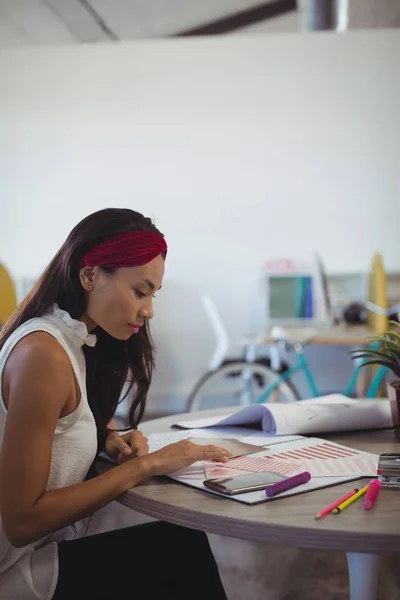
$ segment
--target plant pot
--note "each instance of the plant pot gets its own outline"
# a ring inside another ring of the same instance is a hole
[[[396,438],[400,440],[400,379],[387,385],[388,392],[394,428],[395,428]]]

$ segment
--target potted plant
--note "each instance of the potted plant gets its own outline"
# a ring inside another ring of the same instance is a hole
[[[374,365],[386,366],[394,375],[396,379],[388,384],[388,393],[394,426],[396,430],[396,437],[400,439],[400,324],[397,322],[390,322],[392,329],[380,335],[369,338],[374,345],[370,348],[357,349],[352,352],[354,358],[366,359],[361,366]]]

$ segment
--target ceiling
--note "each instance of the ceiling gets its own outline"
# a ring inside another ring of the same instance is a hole
[[[227,17],[260,6],[260,0],[243,0],[0,0],[0,46],[91,42],[172,36]],[[292,11],[273,19],[267,19],[264,24],[265,29],[295,31],[298,25],[298,12]],[[257,21],[257,27],[263,26],[263,22]],[[275,4],[271,1],[262,4]]]
[[[300,10],[296,9],[296,0],[271,0],[267,1],[253,0],[0,0],[0,46],[10,46],[77,43],[87,43],[196,34],[221,33],[241,33],[246,34],[277,31],[296,32],[302,27],[305,4],[316,0],[298,0]],[[339,0],[345,3],[349,10],[349,27],[377,27],[400,26],[400,0]]]

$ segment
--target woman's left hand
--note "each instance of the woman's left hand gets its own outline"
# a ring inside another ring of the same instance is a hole
[[[114,432],[110,432],[106,439],[105,446],[105,450],[109,456],[119,463],[121,463],[136,457],[142,456],[148,454],[149,447],[148,444],[148,438],[144,436],[142,432],[138,430],[134,430],[121,435]]]

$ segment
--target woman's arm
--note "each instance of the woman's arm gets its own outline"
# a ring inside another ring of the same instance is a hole
[[[56,490],[46,491],[51,461],[53,438],[57,421],[69,398],[74,382],[70,361],[63,349],[51,338],[45,334],[32,334],[20,342],[12,352],[6,364],[6,372],[3,378],[3,397],[9,407],[0,458],[0,510],[4,529],[12,544],[18,547],[23,546],[95,512],[149,475],[148,465],[139,458],[116,468],[94,479]]]
[[[198,460],[224,460],[230,453],[214,446],[197,446],[187,440],[173,444],[154,453],[128,461],[91,480],[55,490],[46,491],[51,462],[53,438],[59,416],[64,413],[75,384],[69,359],[64,351],[52,337],[42,333],[33,333],[18,343],[7,361],[2,384],[3,395],[8,411],[0,457],[0,511],[4,530],[9,540],[15,547],[22,547],[92,514],[147,477],[169,473],[189,465]]]
[[[149,449],[148,438],[144,436],[142,432],[138,430],[132,430],[121,434],[117,433],[118,427],[115,419],[111,419],[107,426],[109,431],[105,441],[105,452],[119,464],[125,461],[147,454]]]

